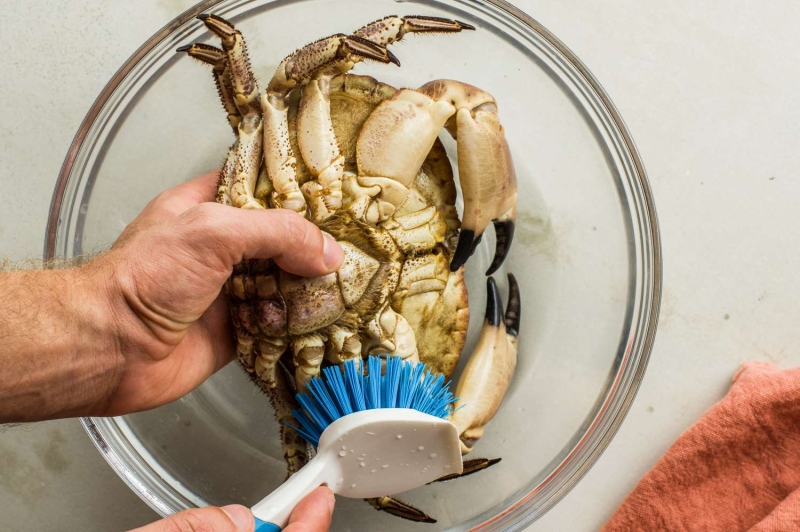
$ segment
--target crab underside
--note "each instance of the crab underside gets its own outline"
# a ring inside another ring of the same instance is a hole
[[[465,342],[469,315],[463,268],[490,222],[494,223],[498,249],[487,276],[499,269],[510,247],[513,234],[517,192],[516,177],[494,98],[483,90],[458,81],[435,80],[417,89],[396,89],[370,77],[347,74],[361,60],[400,64],[386,47],[411,32],[451,33],[475,29],[464,22],[423,16],[390,17],[368,24],[351,35],[338,34],[319,40],[287,56],[262,94],[252,73],[244,39],[231,23],[212,14],[199,17],[219,39],[222,48],[197,43],[177,49],[212,66],[219,94],[236,138],[221,170],[217,201],[240,209],[284,208],[306,217],[336,239],[345,251],[345,262],[336,274],[306,279],[280,270],[271,260],[247,260],[236,266],[227,286],[240,362],[269,397],[279,422],[289,475],[305,465],[312,449],[289,425],[297,425],[291,413],[298,406],[294,397],[321,368],[370,355],[399,356],[408,361],[420,362],[449,377],[455,368]],[[467,363],[455,393],[459,398],[450,419],[459,430],[463,454],[470,452],[505,395],[515,368],[520,311],[519,289],[509,273],[510,297],[505,312],[494,280],[489,276],[486,317],[478,343]],[[438,136],[443,127],[456,139],[464,210],[461,221],[455,207],[456,191],[451,164]],[[434,522],[426,513],[388,496],[368,500],[374,507],[414,521]],[[464,475],[484,469],[500,460],[466,460]]]

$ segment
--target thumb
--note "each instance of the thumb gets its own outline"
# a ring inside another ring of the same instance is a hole
[[[288,526],[284,530],[284,532],[327,532],[330,528],[335,499],[333,492],[328,488],[323,486],[316,489],[303,499],[294,509],[290,517]]]
[[[262,259],[273,258],[282,269],[303,276],[316,276],[331,273],[340,267],[344,258],[343,251],[333,238],[325,234],[315,225],[293,211],[284,209],[244,210],[209,202],[198,205],[185,213],[180,221],[184,226],[186,236],[199,257],[215,256],[225,262],[224,267],[229,269],[243,259]]]
[[[249,509],[239,505],[231,505],[220,508],[212,507],[187,510],[176,514],[131,532],[254,532],[255,526],[255,520]]]

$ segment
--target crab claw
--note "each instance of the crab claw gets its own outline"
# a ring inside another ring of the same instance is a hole
[[[471,255],[476,239],[480,238],[490,222],[494,222],[496,234],[496,249],[494,259],[486,275],[494,273],[504,261],[512,242],[516,210],[517,188],[516,176],[508,145],[497,115],[497,108],[495,102],[485,102],[473,109],[465,108],[459,109],[456,116],[457,137],[460,181],[463,193],[464,207],[462,227],[457,247],[450,266],[451,271],[455,271],[465,263]]]
[[[521,306],[519,287],[513,275],[509,274],[509,302],[504,314],[502,308],[502,301],[493,277],[487,279],[488,294],[485,320],[478,343],[461,377],[455,395],[459,398],[450,421],[456,425],[460,436],[462,454],[468,454],[483,434],[485,425],[494,417],[510,385],[517,361],[517,348]]]
[[[458,151],[459,179],[463,193],[464,207],[462,225],[458,243],[451,261],[450,269],[455,272],[469,259],[489,223],[494,221],[497,237],[497,244],[494,258],[487,275],[497,270],[504,260],[510,247],[513,235],[517,195],[517,180],[510,152],[498,114],[496,101],[489,93],[468,84],[449,80],[436,80],[420,87],[419,91],[437,102],[449,102],[454,107],[454,115],[444,125],[457,141]]]

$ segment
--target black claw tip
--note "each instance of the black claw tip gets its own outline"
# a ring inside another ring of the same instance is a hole
[[[491,276],[487,280],[487,301],[485,318],[489,326],[498,327],[503,319],[501,315],[503,304],[495,281]]]
[[[470,255],[472,249],[472,245],[475,238],[475,232],[472,230],[462,228],[459,237],[458,243],[450,264],[450,271],[455,272],[466,263]]]
[[[474,30],[477,29],[473,26],[467,23],[461,21],[455,20],[461,27],[461,29],[466,30]]]
[[[181,52],[187,52],[191,49],[193,45],[192,44],[188,44],[180,47],[176,49],[176,52],[180,53]]]
[[[505,325],[507,333],[512,336],[517,337],[519,333],[519,328],[521,316],[521,302],[519,286],[513,274],[508,273],[509,291],[509,299],[504,318]]]
[[[470,257],[473,255],[481,241],[482,241],[483,235],[484,234],[480,234],[474,241],[471,248],[470,253]]]
[[[501,222],[495,221],[494,223],[496,239],[496,249],[493,261],[485,275],[491,275],[501,266],[505,259],[511,246],[513,240],[515,225],[513,220]]]
[[[399,67],[401,66],[399,59],[389,50],[387,49],[386,51],[389,61]]]
[[[211,15],[206,13],[202,13],[204,14],[200,14],[195,17],[199,20],[204,21],[211,17]]]

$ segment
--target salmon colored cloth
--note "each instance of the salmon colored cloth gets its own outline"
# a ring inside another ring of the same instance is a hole
[[[683,434],[640,482],[605,526],[602,532],[637,531],[735,531],[767,532],[800,531],[800,369],[782,370],[771,364],[751,362],[744,365],[734,377],[731,389],[725,398],[702,416],[698,422]]]

